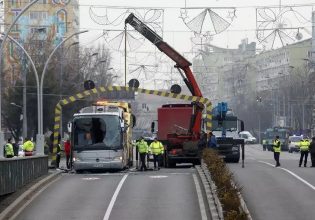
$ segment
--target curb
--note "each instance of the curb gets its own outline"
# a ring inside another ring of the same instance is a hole
[[[224,219],[222,205],[217,196],[216,190],[217,188],[215,184],[211,179],[211,175],[208,170],[206,164],[202,162],[201,166],[196,166],[196,168],[200,177],[202,181],[203,186],[205,190],[208,203],[212,220],[219,220]],[[248,220],[253,220],[244,199],[243,198],[240,192],[239,191],[238,195],[240,202],[240,208],[244,211],[246,215]],[[235,184],[232,179],[232,184],[236,189],[236,184]]]
[[[201,166],[196,166],[197,171],[202,182],[203,187],[206,193],[206,196],[208,204],[210,211],[211,219],[214,220],[222,220],[224,219],[223,215],[223,211],[221,203],[218,198],[216,192],[216,187],[212,180],[209,172],[206,168],[206,165],[202,162]]]
[[[252,218],[250,213],[248,209],[244,199],[243,198],[241,193],[239,192],[238,191],[238,196],[240,201],[240,205],[243,210],[244,211],[246,215],[248,220],[253,220],[253,218]],[[236,185],[233,181],[233,179],[232,181],[232,185],[236,188],[238,187]]]
[[[56,172],[49,175],[48,176],[32,186],[28,189],[22,194],[13,202],[5,209],[0,213],[0,219],[10,219],[16,210],[16,207],[21,207],[25,200],[29,200],[32,198],[32,194],[44,187],[44,186],[58,177],[62,172]]]

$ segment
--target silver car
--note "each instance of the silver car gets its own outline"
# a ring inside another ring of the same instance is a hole
[[[289,136],[289,141],[288,152],[290,153],[294,152],[298,152],[300,151],[299,144],[300,142],[303,138],[302,134],[301,136]]]

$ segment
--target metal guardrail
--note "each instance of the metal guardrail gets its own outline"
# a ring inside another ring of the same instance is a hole
[[[0,195],[8,194],[13,192],[37,178],[48,173],[48,156],[32,156],[28,157],[23,157],[4,159],[0,159]]]

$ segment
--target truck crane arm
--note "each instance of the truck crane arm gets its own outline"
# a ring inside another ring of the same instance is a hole
[[[202,97],[202,94],[190,68],[191,64],[190,62],[174,49],[169,45],[165,42],[163,41],[162,37],[161,37],[140,20],[132,13],[125,19],[125,24],[129,24],[133,27],[147,39],[155,45],[160,51],[164,53],[169,57],[176,63],[175,67],[178,68],[179,71],[183,78],[185,83],[192,94],[194,96]],[[185,75],[185,77],[180,70],[181,69],[184,71]]]

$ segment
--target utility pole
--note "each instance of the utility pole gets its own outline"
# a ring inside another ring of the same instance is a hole
[[[22,131],[23,139],[24,141],[27,136],[28,138],[27,129],[27,98],[26,94],[27,90],[26,87],[27,83],[26,81],[27,71],[28,71],[26,67],[26,63],[25,54],[23,54],[22,65],[23,87],[23,107],[22,112],[23,116],[23,120]]]
[[[62,44],[60,52],[61,53],[60,55],[61,63],[60,68],[59,85],[59,96],[61,101],[62,99],[62,80],[63,72],[64,56],[64,47]],[[61,108],[60,119],[60,134],[62,139],[63,137],[63,122],[62,118],[63,114],[62,115],[62,110]]]

